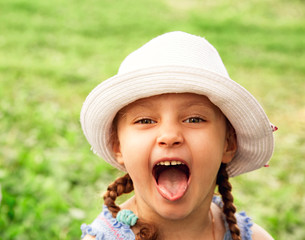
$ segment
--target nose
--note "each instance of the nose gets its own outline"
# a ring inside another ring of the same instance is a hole
[[[167,148],[177,147],[183,144],[184,140],[183,135],[179,126],[175,125],[168,126],[170,125],[165,125],[160,128],[160,132],[158,137],[157,140],[157,144],[161,147],[169,147]]]

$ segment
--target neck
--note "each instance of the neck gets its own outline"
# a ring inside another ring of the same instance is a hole
[[[203,205],[192,212],[188,215],[182,218],[172,219],[163,217],[156,213],[147,215],[145,209],[139,207],[137,203],[135,198],[133,197],[124,204],[126,208],[133,210],[140,218],[147,222],[151,222],[157,227],[159,239],[174,240],[187,240],[196,239],[201,240],[210,239],[208,240],[214,239],[213,227],[213,216],[210,209],[211,205],[211,201],[206,201],[209,203]]]
[[[160,237],[160,239],[164,239],[169,240],[176,239],[174,240],[181,239],[185,240],[192,239],[213,239],[213,226],[212,219],[209,208],[202,211],[198,211],[191,216],[187,217],[183,219],[176,220],[172,220],[161,218],[159,218],[157,226]]]

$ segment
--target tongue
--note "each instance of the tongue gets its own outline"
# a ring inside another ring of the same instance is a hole
[[[181,170],[177,168],[173,167],[167,167],[165,170],[160,173],[158,180],[158,189],[162,196],[168,200],[173,201],[178,199],[182,197],[184,194],[187,188],[188,184],[188,180],[186,174]]]

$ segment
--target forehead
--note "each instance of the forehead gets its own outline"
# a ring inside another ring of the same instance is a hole
[[[137,108],[152,108],[155,106],[160,106],[160,104],[166,104],[170,103],[174,105],[185,107],[187,107],[198,106],[207,108],[213,110],[218,113],[222,114],[221,110],[215,105],[205,96],[192,93],[169,93],[167,94],[162,94],[140,99],[130,104],[123,108],[120,112],[125,112],[132,109]]]

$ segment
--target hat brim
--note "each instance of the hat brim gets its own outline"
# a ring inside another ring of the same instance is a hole
[[[128,73],[117,75],[99,84],[88,96],[82,107],[81,116],[81,123],[84,134],[95,152],[106,161],[120,170],[126,171],[124,167],[117,162],[113,154],[110,144],[111,127],[114,118],[118,111],[127,105],[139,99],[161,94],[170,93],[193,93],[207,96],[213,104],[217,106],[229,120],[236,132],[237,137],[238,149],[232,161],[228,164],[227,169],[229,176],[233,177],[262,167],[268,162],[272,155],[274,146],[274,142],[272,130],[269,120],[261,106],[258,102],[247,90],[231,79],[212,72],[197,68],[180,66],[167,66],[165,67],[152,67],[134,71]]]

